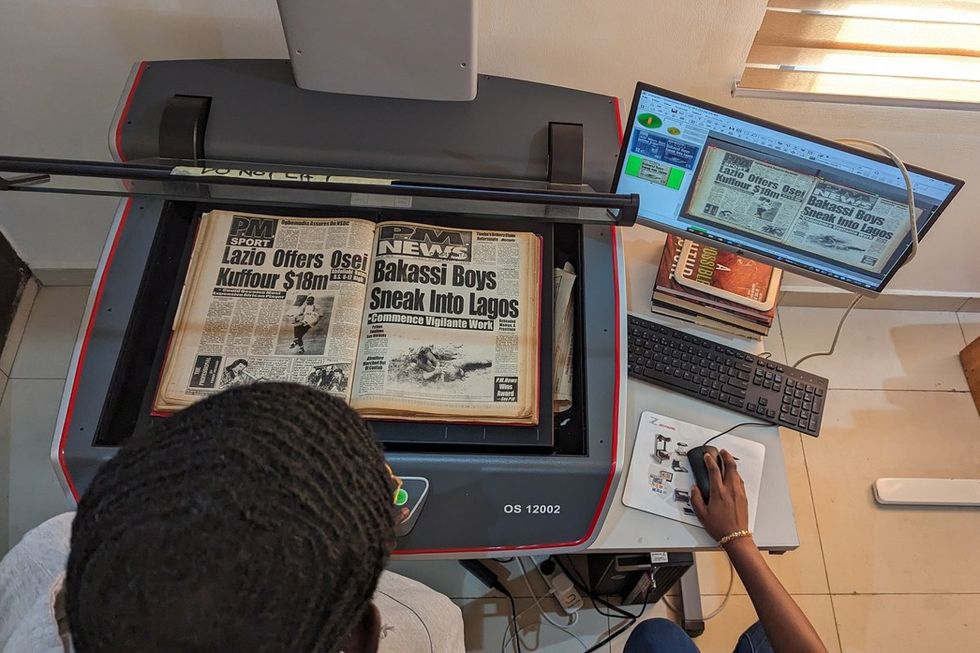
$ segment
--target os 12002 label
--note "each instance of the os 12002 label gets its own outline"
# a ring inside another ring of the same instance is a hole
[[[519,514],[542,515],[557,515],[561,513],[561,506],[558,504],[504,504],[504,514]]]

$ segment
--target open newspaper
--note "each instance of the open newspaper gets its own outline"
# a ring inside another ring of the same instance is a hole
[[[351,218],[300,218],[213,211],[201,220],[154,406],[156,412],[172,412],[229,386],[260,381],[290,381],[308,384],[345,398],[364,417],[409,420],[533,424],[538,423],[541,245],[539,237],[530,233],[443,228],[402,222],[375,222]]]
[[[835,260],[855,268],[880,273],[909,232],[909,218],[907,204],[874,193],[858,190],[814,174],[797,171],[708,143],[685,210],[690,217],[720,225],[730,225],[811,254]]]

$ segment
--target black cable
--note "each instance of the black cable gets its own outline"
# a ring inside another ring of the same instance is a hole
[[[612,618],[627,618],[635,616],[606,601],[597,595],[592,589],[588,587],[576,572],[573,574],[571,570],[563,563],[559,557],[553,557],[554,560],[579,591],[585,593],[596,605],[596,611],[605,616]],[[610,614],[599,609],[600,604],[618,612],[618,615]]]
[[[638,614],[630,617],[627,621],[623,623],[619,629],[612,633],[604,639],[582,653],[593,653],[620,636],[630,629],[643,614],[647,606],[650,593],[653,589],[652,585],[644,594],[644,597]]]
[[[734,430],[744,426],[755,426],[770,427],[775,425],[771,423],[753,422],[744,422],[735,425],[713,436],[703,443],[701,446],[705,446],[713,440]]]
[[[522,653],[522,647],[520,639],[520,629],[518,623],[516,603],[513,595],[509,592],[507,592],[507,596],[510,602],[512,613],[512,625],[514,632],[514,640],[516,644],[517,653]]]

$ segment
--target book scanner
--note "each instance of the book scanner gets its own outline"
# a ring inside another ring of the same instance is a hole
[[[83,193],[122,196],[99,264],[70,367],[51,452],[55,470],[67,493],[77,500],[97,470],[129,438],[144,432],[157,418],[150,409],[187,268],[193,238],[201,213],[217,208],[296,216],[345,215],[381,220],[389,217],[479,228],[533,230],[544,239],[540,404],[542,416],[537,427],[378,422],[372,425],[395,472],[404,479],[402,502],[412,517],[399,527],[398,556],[480,557],[517,551],[568,552],[584,549],[595,539],[620,477],[623,455],[625,388],[625,269],[615,226],[633,224],[639,198],[591,190],[610,188],[621,142],[617,98],[531,82],[479,75],[477,97],[471,101],[438,101],[311,91],[297,86],[288,60],[186,60],[138,62],[125,86],[108,139],[115,163],[0,157],[2,189]],[[572,408],[552,415],[552,269],[567,263],[576,268]],[[180,177],[178,166],[209,168],[211,176]]]

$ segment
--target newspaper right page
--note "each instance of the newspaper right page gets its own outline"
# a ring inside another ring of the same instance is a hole
[[[351,405],[366,417],[438,421],[536,424],[538,420],[539,302],[541,275],[540,239],[532,233],[458,229],[386,221],[378,225],[355,371]]]

